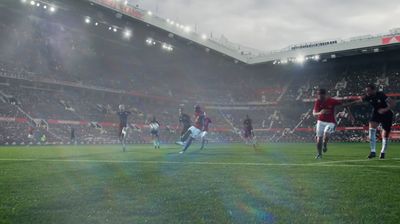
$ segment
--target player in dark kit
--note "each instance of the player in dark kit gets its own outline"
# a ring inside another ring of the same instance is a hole
[[[75,130],[72,126],[70,129],[70,138],[71,144],[76,144],[76,141]]]
[[[181,108],[179,108],[179,127],[183,127],[182,128],[180,135],[180,140],[176,142],[177,144],[182,145],[185,138],[187,138],[188,137],[184,136],[187,132],[188,130],[191,126],[191,120],[190,116],[185,113],[183,113],[183,109]]]
[[[125,152],[126,148],[125,142],[126,144],[126,139],[128,128],[128,116],[131,115],[131,112],[125,110],[125,106],[123,105],[119,105],[119,110],[117,113],[118,116],[120,121],[119,125],[119,129],[118,134],[120,142],[121,142],[123,147],[123,151]]]
[[[255,138],[253,130],[252,121],[248,114],[246,117],[244,121],[243,120],[244,132],[244,137],[246,144],[252,144],[255,149],[256,145]]]
[[[368,159],[376,158],[376,134],[378,126],[381,124],[382,128],[382,147],[380,157],[380,159],[384,159],[387,148],[392,125],[393,123],[393,116],[394,114],[392,110],[395,106],[395,102],[391,98],[386,96],[385,93],[376,90],[376,86],[370,83],[365,89],[365,95],[361,97],[360,101],[364,102],[368,102],[373,108],[373,109],[369,124],[370,152]]]

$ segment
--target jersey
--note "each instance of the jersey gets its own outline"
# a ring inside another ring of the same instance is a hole
[[[386,113],[382,114],[379,113],[379,109],[382,109],[388,107],[387,101],[388,97],[382,92],[378,92],[374,95],[368,96],[363,96],[362,98],[363,102],[369,102],[370,104],[373,108],[372,115],[370,119],[370,121],[374,122],[381,123],[383,129],[386,131],[390,132],[393,124],[393,118],[394,114],[392,110],[387,111]]]
[[[132,113],[128,111],[119,111],[121,112],[117,112],[117,114],[119,118],[120,122],[120,126],[125,127],[127,127],[128,116]]]
[[[204,117],[205,119],[204,112],[202,111],[196,111],[194,117],[195,117],[194,121],[195,119],[195,125],[194,125],[197,129],[202,130],[203,130],[204,126]]]
[[[374,95],[368,96],[366,95],[362,97],[363,102],[368,102],[373,107],[373,111],[374,113],[378,113],[378,110],[384,108],[388,107],[388,105],[386,101],[388,98],[385,93],[381,92],[378,92]]]
[[[249,118],[248,118],[243,121],[244,129],[247,131],[252,131],[253,129],[252,124],[252,120]]]
[[[208,117],[207,116],[204,120],[204,124],[203,131],[204,131],[208,132],[209,130],[209,126],[212,122],[210,118]]]
[[[336,106],[341,104],[342,103],[338,100],[331,98],[327,98],[327,99],[323,101],[319,100],[316,101],[314,105],[314,110],[315,112],[319,112],[323,110],[327,110],[328,112],[328,114],[321,114],[318,116],[318,120],[321,121],[325,122],[334,123],[336,124],[335,113],[335,108]]]
[[[153,121],[148,125],[150,126],[150,130],[153,132],[154,131],[158,131],[160,126],[160,123],[157,121]]]
[[[189,115],[185,114],[181,114],[179,117],[179,121],[183,126],[184,127],[190,127],[191,125],[191,120]]]

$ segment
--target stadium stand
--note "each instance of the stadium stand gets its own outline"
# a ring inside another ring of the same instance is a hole
[[[313,129],[315,122],[311,112],[313,98],[318,88],[326,88],[333,97],[358,97],[367,83],[374,83],[382,90],[397,98],[400,93],[400,83],[399,50],[352,56],[301,65],[278,66],[270,64],[263,64],[251,66],[236,61],[179,37],[172,38],[169,33],[131,19],[118,19],[111,10],[90,7],[86,4],[77,2],[74,9],[59,13],[55,16],[32,10],[29,16],[22,16],[26,9],[17,2],[8,1],[16,7],[0,15],[0,36],[7,44],[0,53],[0,144],[73,144],[69,136],[72,127],[76,130],[77,144],[118,144],[116,111],[119,104],[125,104],[129,110],[134,112],[129,121],[131,132],[128,143],[145,143],[150,141],[147,125],[152,116],[156,116],[162,125],[161,137],[163,142],[174,142],[177,138],[178,108],[182,107],[191,114],[195,103],[201,104],[213,121],[210,140],[216,142],[241,142],[240,131],[244,117],[248,114],[253,120],[258,140],[265,142],[304,142],[313,141]],[[338,132],[333,141],[364,141],[366,137],[365,129],[370,109],[362,104],[347,108],[340,108]],[[123,27],[128,25],[134,27],[132,40],[124,40],[113,32],[103,27],[104,23],[97,26],[84,24],[82,15],[87,15],[96,20]],[[170,43],[174,48],[173,52],[162,51],[158,48],[146,45],[145,40],[150,37],[161,43]],[[396,123],[400,124],[400,114],[396,112]],[[355,117],[355,123],[349,122],[348,116]]]

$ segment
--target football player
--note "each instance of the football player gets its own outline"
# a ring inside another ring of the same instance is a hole
[[[376,135],[378,126],[380,125],[382,126],[382,130],[381,134],[382,138],[382,146],[380,155],[380,159],[385,159],[386,151],[388,147],[389,138],[393,122],[393,118],[394,114],[392,110],[395,106],[395,101],[390,98],[383,92],[377,90],[375,84],[368,84],[365,89],[365,95],[361,96],[360,101],[364,102],[368,102],[373,108],[369,123],[370,152],[367,159],[371,159],[376,157]]]
[[[196,139],[201,134],[201,130],[205,129],[204,128],[204,123],[205,113],[204,113],[199,105],[196,105],[195,108],[194,118],[195,124],[189,128],[187,132],[184,135],[183,139],[182,139],[184,143],[184,147],[182,151],[179,153],[181,154],[185,153],[188,148],[189,148],[195,138]]]
[[[149,125],[150,129],[150,133],[152,137],[154,148],[157,149],[157,148],[160,149],[160,139],[159,133],[160,123],[157,121],[155,115]]]
[[[118,133],[119,139],[123,147],[123,152],[127,151],[126,150],[126,141],[128,129],[128,118],[131,113],[130,111],[126,111],[124,105],[119,105],[119,110],[117,113],[120,122],[119,125]]]

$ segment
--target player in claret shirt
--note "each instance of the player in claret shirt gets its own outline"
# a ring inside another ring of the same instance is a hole
[[[189,148],[193,141],[195,139],[199,137],[201,133],[204,128],[205,113],[204,113],[199,105],[196,105],[195,108],[194,116],[194,120],[195,124],[189,128],[186,134],[185,133],[183,139],[184,144],[184,148],[183,149],[180,153],[181,154],[185,153],[188,148]]]
[[[382,128],[382,147],[380,157],[380,159],[384,159],[387,148],[392,125],[393,123],[393,116],[394,114],[392,110],[395,106],[395,101],[385,95],[385,93],[376,90],[376,86],[370,83],[365,89],[365,95],[360,98],[360,101],[364,102],[368,102],[373,108],[371,117],[369,123],[370,152],[368,159],[376,158],[376,134],[378,126],[381,124]]]
[[[204,124],[203,129],[200,135],[201,139],[201,146],[200,150],[203,150],[205,146],[206,141],[208,145],[208,141],[207,137],[209,129],[209,126],[212,122],[210,118],[206,116],[206,113],[204,113],[205,118],[204,119]]]
[[[322,152],[326,153],[328,149],[327,146],[329,139],[330,135],[334,133],[336,128],[335,107],[342,104],[341,101],[332,98],[328,96],[325,89],[319,89],[317,93],[317,99],[314,105],[313,114],[317,119],[316,132],[317,150],[317,154],[316,159],[322,159]]]

